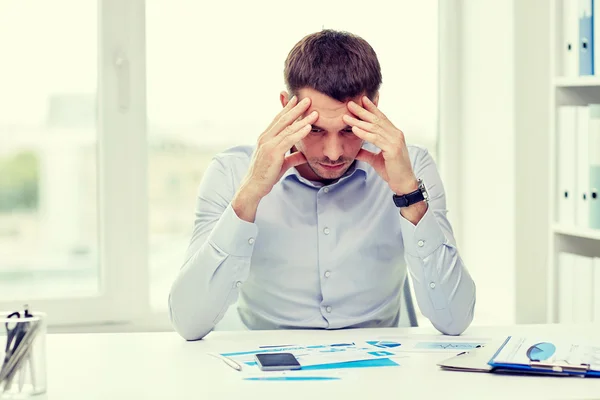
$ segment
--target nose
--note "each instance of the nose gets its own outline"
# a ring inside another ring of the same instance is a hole
[[[334,161],[338,160],[343,154],[343,142],[339,135],[335,134],[328,134],[324,139],[323,150],[323,154],[331,160]]]

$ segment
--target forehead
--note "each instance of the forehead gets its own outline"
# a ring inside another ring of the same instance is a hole
[[[311,98],[311,105],[304,115],[308,115],[311,111],[316,111],[319,113],[319,117],[315,124],[315,125],[338,124],[345,124],[342,119],[343,115],[350,112],[347,109],[347,102],[341,102],[313,89],[305,88],[298,91],[298,99],[299,101],[306,97]],[[360,96],[351,99],[359,104],[360,104]]]

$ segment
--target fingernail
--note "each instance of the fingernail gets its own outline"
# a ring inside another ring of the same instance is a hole
[[[302,101],[302,104],[306,104],[310,101],[309,100],[308,98],[304,98]]]
[[[318,112],[314,111],[312,113],[311,111],[311,116],[315,116],[318,114],[316,113]]]
[[[295,95],[289,100],[292,102],[297,100],[297,98]]]

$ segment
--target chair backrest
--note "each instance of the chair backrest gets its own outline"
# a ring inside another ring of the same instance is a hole
[[[407,316],[409,325],[411,327],[417,327],[418,325],[414,304],[412,296],[410,284],[408,276],[405,279],[403,287],[403,299],[405,308],[404,310]]]

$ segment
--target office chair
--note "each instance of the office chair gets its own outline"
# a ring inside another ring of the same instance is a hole
[[[409,281],[408,277],[406,275],[403,287],[403,296],[405,304],[406,309],[405,310],[407,314],[409,323],[411,327],[418,327],[418,323],[417,319],[414,305]]]

